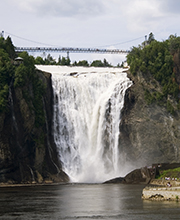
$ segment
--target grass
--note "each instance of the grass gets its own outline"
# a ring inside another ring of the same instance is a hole
[[[159,179],[167,177],[176,178],[180,178],[180,167],[174,169],[164,170],[160,171],[160,176],[157,178]]]

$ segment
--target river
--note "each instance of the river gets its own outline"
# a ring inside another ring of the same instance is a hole
[[[179,219],[180,211],[180,203],[167,201],[163,202],[151,201],[145,201],[141,199],[142,190],[144,186],[138,185],[126,185],[116,184],[112,185],[104,184],[61,184],[63,185],[40,186],[22,187],[0,188],[0,219],[7,220],[15,219],[17,220],[21,219],[36,220],[64,220],[79,219],[83,220],[94,219],[100,219],[111,220],[115,219],[128,220],[160,220]]]

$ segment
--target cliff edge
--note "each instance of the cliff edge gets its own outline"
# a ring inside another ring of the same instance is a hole
[[[59,159],[57,150],[53,138],[51,126],[52,126],[53,109],[53,94],[51,82],[51,75],[48,73],[44,73],[34,69],[31,72],[28,68],[28,72],[23,78],[24,80],[22,85],[21,77],[16,73],[20,73],[20,69],[24,68],[25,64],[15,67],[15,73],[13,77],[9,77],[9,85],[7,95],[7,101],[5,111],[1,111],[0,116],[0,184],[21,184],[42,183],[65,182],[69,181],[68,176],[61,170],[61,163]],[[23,74],[25,74],[25,69],[23,69]]]
[[[168,111],[166,105],[154,103],[147,103],[145,97],[145,93],[146,89],[153,91],[161,91],[162,89],[158,82],[148,73],[144,74],[139,71],[135,77],[129,71],[128,74],[129,78],[133,81],[133,85],[126,91],[124,107],[121,113],[120,134],[119,141],[120,145],[120,151],[126,153],[124,158],[135,166],[145,166],[153,163],[176,162],[180,162],[180,112],[177,110],[173,115]],[[176,106],[177,104],[175,100],[169,96],[168,98],[173,106]]]

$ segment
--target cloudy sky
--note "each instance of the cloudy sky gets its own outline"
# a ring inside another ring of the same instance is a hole
[[[99,48],[113,48],[129,50],[132,46],[136,46],[144,40],[145,35],[149,35],[150,31],[154,33],[156,39],[161,41],[167,39],[172,34],[176,34],[180,37],[180,0],[8,0],[0,2],[0,32],[4,30],[4,37],[11,35],[14,45],[19,46],[47,46]],[[88,54],[70,54],[71,61],[85,59],[91,61],[95,59],[102,59],[105,57],[110,63],[115,64],[119,63],[126,58],[124,55],[110,55]],[[53,58],[60,55],[52,54]],[[67,56],[62,53],[61,56]]]

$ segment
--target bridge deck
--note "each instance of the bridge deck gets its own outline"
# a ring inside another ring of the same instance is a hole
[[[16,47],[15,50],[17,52],[21,52],[25,51],[30,52],[60,52],[83,53],[95,53],[118,54],[128,54],[129,52],[128,50],[110,49],[106,49],[88,48],[70,48],[62,47],[64,48],[52,47]]]

